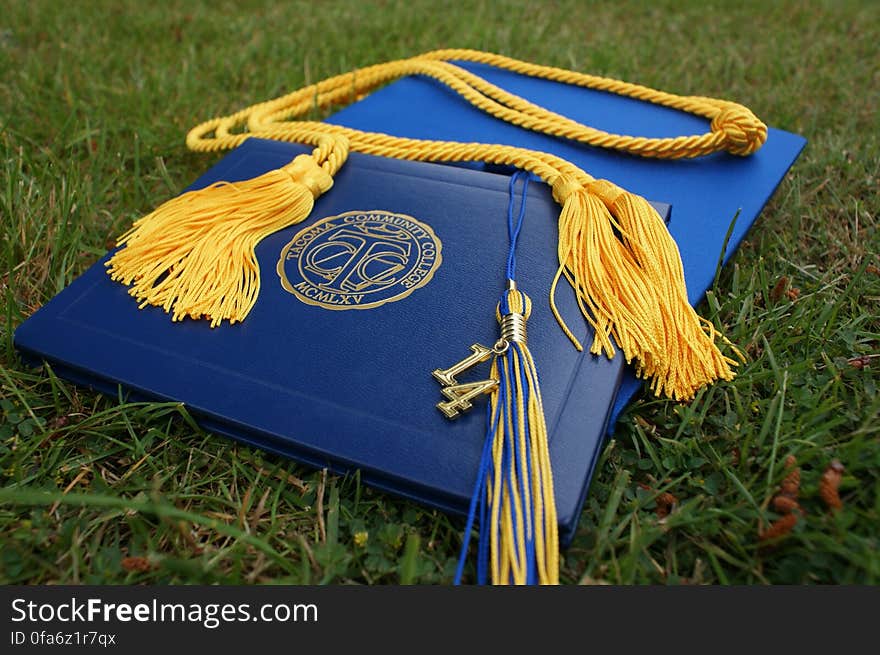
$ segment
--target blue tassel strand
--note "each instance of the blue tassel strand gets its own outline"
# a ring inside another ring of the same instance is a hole
[[[531,311],[531,300],[516,288],[516,247],[525,214],[528,174],[518,173],[511,178],[508,217],[510,248],[507,264],[508,290],[502,297],[497,308],[497,317],[502,326],[502,338],[496,346],[497,354],[493,362],[491,376],[499,382],[487,411],[487,432],[466,524],[465,537],[454,583],[461,583],[472,531],[479,515],[480,530],[477,561],[477,582],[499,584],[558,584],[558,532],[546,427],[537,371],[525,337],[525,325]],[[522,198],[518,214],[514,217],[515,189],[519,179],[523,179]]]

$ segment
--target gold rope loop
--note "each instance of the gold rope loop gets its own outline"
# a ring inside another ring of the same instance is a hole
[[[193,150],[212,151],[236,147],[249,135],[290,141],[313,142],[293,125],[325,135],[339,132],[334,126],[308,122],[290,123],[316,107],[325,108],[349,103],[389,81],[408,75],[426,75],[447,86],[475,107],[497,118],[530,130],[643,157],[668,159],[693,158],[725,150],[735,155],[747,155],[756,151],[766,139],[766,126],[747,108],[729,101],[699,96],[681,96],[622,81],[521,61],[495,54],[463,49],[448,49],[366,67],[313,84],[271,101],[256,104],[233,114],[202,123],[189,133],[186,144]],[[454,60],[484,64],[530,76],[616,94],[690,113],[711,120],[710,130],[704,134],[657,138],[613,134],[587,126],[519,97],[452,63]],[[385,153],[396,148],[424,147],[433,142],[411,139],[399,139],[388,135],[348,130],[353,150],[384,156],[400,156]],[[407,158],[437,161],[438,158],[411,151]],[[293,129],[300,133],[294,138]]]

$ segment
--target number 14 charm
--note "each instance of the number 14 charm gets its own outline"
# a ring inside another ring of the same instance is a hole
[[[494,355],[502,354],[507,348],[508,343],[500,341],[492,349],[479,344],[474,344],[470,347],[472,354],[447,369],[435,369],[432,374],[443,386],[442,393],[448,400],[436,404],[437,408],[449,419],[457,417],[460,412],[466,411],[472,408],[472,401],[482,394],[490,393],[498,387],[498,381],[494,379],[489,379],[463,383],[459,383],[454,377],[478,364],[486,361]]]

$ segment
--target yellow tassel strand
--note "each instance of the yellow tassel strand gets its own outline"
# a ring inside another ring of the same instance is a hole
[[[482,161],[525,169],[551,185],[561,206],[558,280],[564,276],[577,292],[581,310],[596,332],[591,352],[612,355],[617,345],[657,393],[685,401],[707,382],[732,378],[734,361],[721,354],[715,342],[719,333],[688,305],[679,251],[659,217],[644,200],[609,183],[596,180],[566,160],[541,152],[499,145],[407,139],[315,122],[295,120],[314,109],[346,104],[388,82],[404,75],[426,75],[448,86],[468,102],[495,117],[530,130],[644,157],[673,159],[696,157],[724,150],[741,157],[755,152],[767,138],[767,127],[746,108],[733,102],[698,96],[679,96],[633,84],[535,64],[472,50],[443,50],[372,66],[330,78],[281,97],[196,126],[186,138],[192,150],[211,152],[235,147],[251,136],[293,142],[324,143],[312,157],[330,177],[344,161],[348,150],[401,159],[445,162]],[[255,184],[213,185],[196,200],[171,201],[135,224],[110,263],[111,276],[128,285],[141,303],[161,306],[177,320],[185,316],[209,318],[212,325],[243,320],[257,296],[259,279],[252,248],[263,236],[307,216],[312,202],[299,194],[279,193],[279,186],[289,184],[289,176],[274,176]],[[449,62],[458,60],[488,64],[526,75],[613,93],[695,114],[709,120],[708,133],[659,139],[611,134],[584,125],[520,98]],[[551,290],[551,305],[562,328],[577,346],[581,347],[556,310]],[[287,201],[275,207],[274,200],[286,195]]]

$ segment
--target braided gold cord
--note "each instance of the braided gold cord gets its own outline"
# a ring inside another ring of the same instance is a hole
[[[349,102],[391,80],[408,75],[425,75],[445,84],[474,106],[499,119],[532,130],[598,147],[616,150],[639,156],[669,159],[690,158],[725,150],[738,155],[747,155],[756,151],[766,140],[767,127],[746,107],[729,101],[699,96],[681,96],[618,80],[520,61],[499,55],[470,50],[439,50],[414,57],[371,66],[329,78],[271,101],[257,104],[229,116],[206,122],[193,129],[187,139],[189,148],[202,151],[232,148],[240,144],[242,133],[234,133],[245,126],[252,137],[271,129],[277,139],[277,125],[290,126],[289,120],[303,115],[315,107],[326,107]],[[525,75],[612,93],[698,115],[710,120],[710,131],[700,135],[657,138],[612,134],[579,123],[512,94],[449,62],[455,60],[486,64]],[[354,150],[376,155],[370,133],[355,131],[349,135]],[[420,150],[419,140],[383,136],[387,145],[395,144],[405,150]],[[440,156],[412,153],[406,158],[439,160]],[[330,127],[322,123],[300,123],[318,131]],[[423,141],[432,150],[437,142]]]

